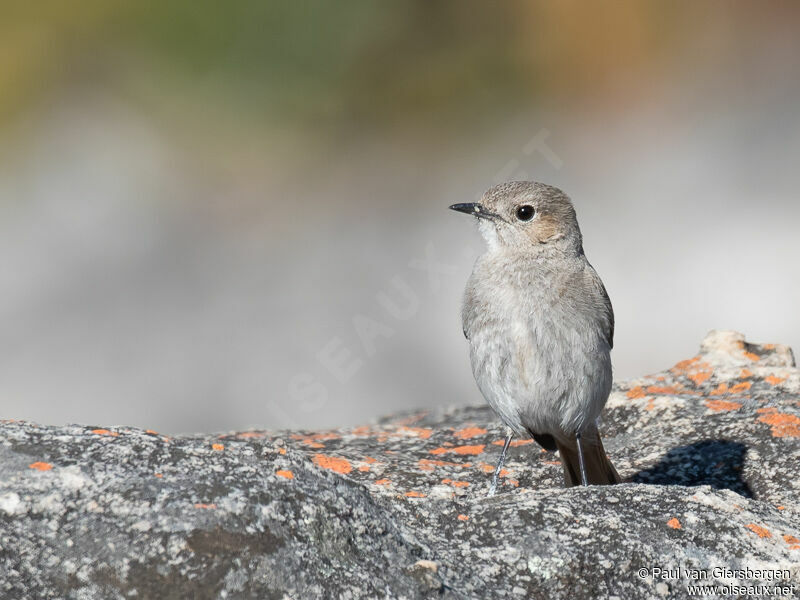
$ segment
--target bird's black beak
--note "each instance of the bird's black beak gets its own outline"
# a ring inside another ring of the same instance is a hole
[[[469,214],[479,218],[492,218],[496,216],[492,213],[486,211],[480,203],[458,203],[448,207],[452,210]]]

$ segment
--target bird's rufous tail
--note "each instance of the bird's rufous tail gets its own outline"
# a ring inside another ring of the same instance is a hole
[[[586,477],[588,485],[608,485],[620,483],[621,479],[613,465],[606,455],[599,433],[595,426],[581,433],[581,447],[583,454]],[[565,482],[566,487],[578,486],[582,483],[579,457],[577,443],[575,438],[564,440],[556,438],[556,442],[564,470]]]

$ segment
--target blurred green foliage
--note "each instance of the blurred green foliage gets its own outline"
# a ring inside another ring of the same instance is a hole
[[[381,4],[362,0],[341,3],[323,2],[268,2],[249,0],[227,3],[180,0],[159,3],[85,0],[75,3],[19,3],[6,12],[0,30],[4,60],[0,64],[0,114],[6,117],[55,83],[101,79],[107,84],[136,81],[141,85],[161,88],[164,93],[176,92],[185,86],[257,112],[278,114],[280,118],[339,118],[380,119],[409,110],[426,112],[459,105],[459,100],[492,101],[508,95],[508,88],[520,86],[522,65],[515,51],[519,23],[512,5],[430,3],[422,0]]]
[[[522,1],[509,2],[404,0],[393,2],[351,0],[346,2],[241,0],[233,2],[175,0],[156,2],[101,0],[19,2],[5,0],[0,23],[0,120],[44,99],[52,89],[94,83],[146,102],[173,102],[190,111],[193,104],[218,106],[222,112],[240,113],[249,119],[318,125],[358,123],[361,127],[401,121],[409,115],[438,120],[528,106],[545,97],[556,100],[592,94],[612,76],[653,68],[696,22],[692,15],[705,9],[688,2],[641,2],[637,0],[609,3]],[[746,14],[754,9],[742,4],[725,3],[732,11]]]

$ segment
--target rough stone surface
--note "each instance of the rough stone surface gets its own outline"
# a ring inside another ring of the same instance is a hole
[[[0,597],[5,598],[559,598],[687,598],[689,585],[786,585],[800,596],[800,477],[800,376],[788,347],[751,344],[733,332],[712,332],[703,343],[700,354],[664,372],[616,385],[602,424],[607,450],[626,483],[620,486],[563,489],[557,456],[523,440],[512,447],[500,494],[488,499],[487,488],[503,433],[487,407],[455,408],[443,414],[409,414],[369,426],[325,432],[252,432],[167,438],[154,432],[127,428],[51,427],[8,421],[0,424]],[[715,573],[714,569],[775,570],[779,572]],[[749,597],[745,589],[718,597]]]

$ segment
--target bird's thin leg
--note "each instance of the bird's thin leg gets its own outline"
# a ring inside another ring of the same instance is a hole
[[[513,431],[507,429],[507,433],[501,453],[498,464],[494,472],[488,495],[490,497],[495,495],[501,471],[506,457],[507,451],[513,437]]]
[[[577,448],[579,461],[580,472],[581,478],[581,482],[583,486],[588,486],[588,481],[587,479],[585,465],[581,442],[581,436],[580,432],[577,432],[576,435]]]

